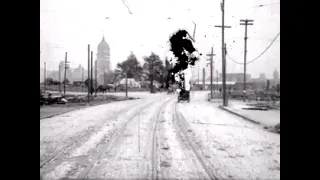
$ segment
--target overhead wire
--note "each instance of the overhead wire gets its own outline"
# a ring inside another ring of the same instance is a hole
[[[245,64],[249,64],[255,61],[259,58],[269,49],[279,36],[280,34],[280,30],[279,32],[269,45],[268,45],[264,51],[261,52],[263,53],[260,53],[257,57],[250,61]],[[235,63],[239,64],[244,65],[244,63],[242,63],[235,61],[232,57],[231,58],[229,54],[226,55],[230,58],[229,59]]]
[[[272,5],[279,4],[280,4],[280,1],[278,2],[266,4],[262,4],[257,6],[253,6],[252,8],[259,8]]]

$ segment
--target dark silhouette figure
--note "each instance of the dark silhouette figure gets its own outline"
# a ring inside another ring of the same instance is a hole
[[[173,68],[169,71],[169,81],[173,82],[174,84],[175,80],[174,76],[175,74],[188,68],[188,64],[192,65],[196,64],[195,63],[198,59],[197,57],[193,57],[189,58],[189,57],[186,52],[186,51],[191,54],[195,52],[196,52],[196,50],[193,45],[191,41],[192,40],[186,39],[188,32],[185,30],[179,30],[171,36],[169,42],[170,40],[171,47],[170,52],[171,50],[176,58],[177,56],[177,61]],[[182,88],[184,83],[184,78],[183,74],[179,74],[180,80],[179,86]]]

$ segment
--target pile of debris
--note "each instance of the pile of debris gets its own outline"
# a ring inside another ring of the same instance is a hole
[[[40,89],[40,106],[44,105],[59,104],[65,104],[69,101],[66,98],[59,94],[43,93],[42,93]]]
[[[259,103],[251,104],[247,104],[247,106],[252,106],[250,107],[243,108],[241,109],[252,110],[265,110],[263,111],[272,110],[280,110],[280,102],[276,102],[274,103]]]
[[[73,95],[69,94],[63,95],[59,93],[57,93],[43,92],[40,88],[40,106],[45,105],[64,104],[70,104],[70,105],[74,103],[84,103],[88,102],[88,96],[86,95]],[[125,100],[140,99],[138,98],[128,97],[109,95],[90,95],[89,97],[89,101],[92,102],[112,101],[121,101]]]
[[[279,134],[280,132],[280,123],[278,124],[275,126],[274,125],[274,130],[278,132]]]
[[[272,126],[264,126],[264,129],[266,129],[272,132],[279,133],[280,135],[280,123],[276,124],[278,125]]]

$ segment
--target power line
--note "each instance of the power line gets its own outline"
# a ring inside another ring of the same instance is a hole
[[[251,7],[254,8],[258,8],[272,5],[280,4],[280,1],[278,2],[266,4],[262,4],[257,6]]]
[[[280,34],[280,32],[279,32],[269,45],[268,45],[264,51],[262,51],[262,53],[252,60],[246,63],[247,64],[249,64],[255,61],[259,58],[269,49],[279,36]],[[227,55],[229,58],[231,60],[235,63],[239,64],[244,65],[244,63],[241,63],[236,61],[227,54]]]
[[[236,61],[231,57],[230,56],[228,53],[227,55],[231,61],[232,61],[237,64],[243,65],[245,63],[240,63]]]
[[[122,0],[122,2],[126,7],[129,13],[132,14],[133,14],[130,9],[129,5],[127,4],[126,0]]]

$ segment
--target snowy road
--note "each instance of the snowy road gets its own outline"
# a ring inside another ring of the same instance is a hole
[[[206,102],[207,92],[197,92],[191,94],[191,103],[177,103],[177,95],[166,95],[165,93],[148,95],[142,95],[145,99],[117,102],[88,108],[60,115],[40,121],[40,173],[43,179],[123,179],[280,179],[280,135],[265,131],[258,126],[250,123],[219,109],[217,104]]]

